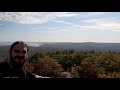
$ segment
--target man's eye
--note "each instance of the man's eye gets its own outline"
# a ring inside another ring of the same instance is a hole
[[[20,53],[20,50],[13,50],[15,51],[13,52]]]
[[[26,51],[22,51],[23,55],[24,54],[28,53]]]

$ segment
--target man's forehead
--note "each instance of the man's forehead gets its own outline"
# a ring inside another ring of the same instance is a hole
[[[27,47],[23,44],[18,44],[16,45],[15,45],[13,49],[26,49],[27,51]]]

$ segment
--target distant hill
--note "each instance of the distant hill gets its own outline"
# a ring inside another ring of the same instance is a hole
[[[97,52],[100,51],[110,51],[108,50],[116,52],[120,52],[120,43],[96,43],[92,42],[80,43],[74,43],[68,42],[64,43],[64,42],[57,43],[51,42],[53,43],[46,43],[43,42],[41,43],[42,42],[38,43],[40,42],[36,43],[41,45],[35,46],[34,47],[35,42],[34,42],[33,46],[29,44],[29,47],[30,55],[32,55],[36,52],[44,52],[42,53],[53,51],[68,49],[74,49],[76,51],[82,51],[80,50],[87,51],[85,50],[89,51],[93,50]],[[6,57],[8,54],[8,52],[10,45],[8,45],[0,44],[0,57]],[[9,41],[8,43],[10,44]]]
[[[90,51],[92,50],[97,51],[110,51],[108,50],[116,52],[120,52],[120,43],[97,43],[91,42],[87,42],[85,43],[47,43],[39,47],[42,48],[46,48],[47,49],[48,48],[54,50],[70,49],[75,49],[73,50],[80,51],[80,50],[87,51],[85,50]]]

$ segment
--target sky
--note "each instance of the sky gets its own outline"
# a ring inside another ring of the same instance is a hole
[[[11,42],[20,40],[28,42],[93,42],[116,43],[120,43],[120,12],[0,12],[0,41],[4,41]]]

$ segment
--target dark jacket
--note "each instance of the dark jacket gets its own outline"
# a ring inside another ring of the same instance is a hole
[[[3,78],[35,78],[35,75],[27,70],[27,68],[24,68],[20,70],[15,70],[10,67],[8,63],[9,62],[4,62],[0,63],[0,79]]]

